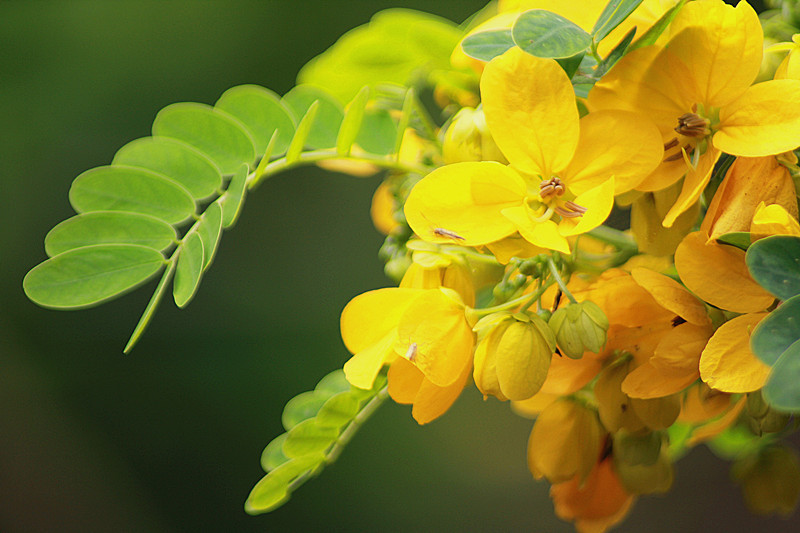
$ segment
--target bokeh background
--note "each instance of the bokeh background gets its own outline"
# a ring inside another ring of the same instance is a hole
[[[20,285],[25,272],[44,259],[43,238],[52,226],[73,214],[67,196],[71,180],[86,169],[109,163],[116,150],[132,139],[148,135],[156,111],[177,100],[213,103],[226,88],[243,83],[257,83],[282,94],[289,90],[301,65],[382,8],[405,7],[428,11],[459,22],[484,5],[480,0],[220,1],[101,0],[7,1],[0,2],[0,185],[2,191],[0,269],[0,530],[5,532],[96,531],[168,532],[229,531],[573,531],[554,517],[546,483],[535,483],[526,468],[525,447],[532,422],[512,415],[506,406],[468,390],[446,416],[425,427],[416,426],[407,407],[387,403],[359,433],[337,463],[295,493],[290,503],[270,514],[250,518],[242,509],[246,495],[263,474],[258,460],[263,447],[281,431],[280,414],[285,401],[312,386],[349,357],[338,336],[338,316],[345,303],[359,292],[390,285],[376,256],[382,237],[372,227],[367,211],[377,181],[332,174],[311,168],[280,175],[249,195],[237,226],[224,234],[217,258],[190,307],[180,312],[167,299],[135,351],[124,357],[121,351],[153,289],[152,285],[98,308],[71,313],[40,309],[26,299]],[[700,448],[678,463],[675,486],[669,496],[642,498],[619,531],[798,531],[799,518],[765,520],[748,514],[723,462]]]

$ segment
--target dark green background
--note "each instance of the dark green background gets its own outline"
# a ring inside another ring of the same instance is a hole
[[[338,336],[338,313],[352,296],[388,284],[376,255],[383,238],[372,228],[367,211],[376,179],[360,179],[308,169],[279,176],[248,197],[238,225],[224,235],[214,267],[208,272],[193,303],[181,312],[167,301],[131,356],[120,353],[151,293],[152,285],[91,311],[57,312],[38,308],[26,300],[20,285],[25,272],[45,258],[42,241],[49,228],[73,214],[66,197],[73,178],[88,168],[109,163],[116,150],[130,140],[147,135],[157,110],[176,101],[214,102],[226,88],[255,82],[285,94],[301,65],[380,9],[393,6],[414,7],[461,21],[483,4],[476,0],[296,2],[174,2],[136,1],[0,1],[0,164],[3,194],[0,309],[0,531],[21,531],[572,531],[554,517],[545,484],[534,482],[526,468],[525,449],[531,422],[513,415],[495,400],[484,403],[471,388],[445,417],[424,428],[415,425],[407,407],[386,404],[362,430],[336,464],[300,490],[286,506],[270,514],[249,518],[242,509],[247,493],[263,474],[258,461],[263,446],[281,432],[280,415],[285,400],[306,389],[349,357]],[[700,448],[678,464],[676,484],[669,496],[640,499],[621,531],[791,531],[798,521],[764,520],[747,514],[737,489],[728,482],[727,466]]]

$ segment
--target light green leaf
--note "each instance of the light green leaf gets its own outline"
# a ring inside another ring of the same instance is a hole
[[[350,391],[346,391],[337,394],[329,398],[321,407],[315,418],[318,425],[322,427],[328,427],[341,429],[352,421],[358,413],[360,409],[360,403]]]
[[[393,153],[396,138],[398,133],[397,126],[388,111],[381,109],[367,109],[364,115],[362,124],[356,140],[356,144],[367,152],[378,155],[389,155]]]
[[[283,453],[282,446],[289,434],[283,433],[271,441],[264,449],[261,456],[261,463],[262,469],[266,472],[270,472],[290,459]]]
[[[303,476],[309,476],[325,459],[321,454],[314,454],[303,457],[292,459],[281,465],[259,481],[252,490],[245,503],[245,511],[250,514],[255,514],[268,512],[280,506],[288,500],[290,493],[290,489],[297,489],[291,484]]]
[[[652,26],[638,39],[629,47],[629,52],[642,47],[654,44],[661,35],[668,27],[686,3],[688,0],[680,0],[678,3],[660,17],[658,21]]]
[[[165,266],[165,258],[155,249],[143,246],[128,244],[101,244],[74,249],[55,256],[34,267],[23,279],[23,289],[30,300],[44,307],[63,309],[74,309],[92,306],[121,295],[144,283]]]
[[[197,231],[203,242],[204,254],[204,259],[203,270],[205,271],[210,265],[216,253],[220,239],[222,230],[222,208],[219,202],[213,202],[208,207],[200,219]]]
[[[222,212],[222,226],[225,228],[231,227],[235,222],[240,214],[246,190],[248,165],[242,164],[232,178],[224,195],[217,201],[221,202]]]
[[[227,113],[203,104],[193,103],[178,103],[167,106],[158,113],[154,121],[152,129],[153,135],[178,139],[198,149],[216,163],[224,175],[234,173],[242,163],[254,163],[257,155],[253,140],[243,124]]]
[[[299,123],[294,136],[287,150],[285,158],[287,166],[299,160],[301,154],[306,144],[311,131],[316,119],[320,105],[318,101],[311,104],[306,113],[302,118]]]
[[[177,260],[177,264],[173,289],[173,295],[176,305],[180,308],[185,307],[194,296],[199,286],[204,264],[204,252],[202,238],[198,234],[193,232],[186,237],[181,247]]]
[[[168,283],[174,274],[176,263],[175,261],[170,261],[166,270],[162,276],[142,315],[130,337],[123,351],[125,354],[129,353],[138,341],[152,318],[160,302],[167,290]]]
[[[346,112],[340,126],[336,142],[336,149],[338,154],[345,156],[349,154],[353,143],[355,142],[362,124],[365,112],[365,108],[369,100],[370,94],[370,88],[366,85],[348,105]]]
[[[342,369],[338,369],[323,377],[319,382],[314,389],[328,397],[341,392],[349,391],[351,387],[348,381],[346,380],[345,375]]]
[[[118,150],[113,159],[112,165],[125,165],[143,168],[157,172],[183,185],[196,200],[212,196],[220,187],[222,183],[222,177],[219,169],[214,162],[201,152],[189,145],[178,140],[167,137],[145,137],[130,142]]]
[[[564,58],[573,56],[587,49],[591,43],[591,36],[574,23],[552,12],[537,9],[524,12],[517,19],[512,29],[512,36],[515,43],[526,52],[537,57],[548,58]]]
[[[255,142],[256,154],[263,154],[275,131],[278,132],[272,152],[278,155],[283,154],[288,147],[294,134],[295,124],[291,111],[282,103],[278,95],[268,89],[255,85],[242,85],[226,90],[215,104],[215,108],[223,110],[239,120],[246,126]]]
[[[79,213],[94,211],[123,211],[139,213],[153,216],[173,225],[187,220],[195,211],[195,203],[190,193],[182,186],[160,174],[140,168],[121,166],[105,166],[88,170],[79,175],[73,182],[69,192],[69,200],[74,209]]]
[[[621,23],[641,4],[643,0],[610,0],[596,22],[591,33],[594,42],[598,43],[603,39]]]
[[[462,49],[466,55],[482,61],[489,61],[495,57],[500,56],[515,45],[510,28],[479,32],[468,36],[461,43]]]
[[[45,237],[45,251],[51,257],[75,248],[98,244],[136,244],[162,251],[169,247],[177,237],[174,227],[161,220],[148,215],[118,211],[95,211],[74,216],[56,225]]]
[[[302,393],[289,400],[284,408],[282,415],[282,423],[284,428],[288,431],[303,421],[314,417],[322,406],[330,396],[315,390]]]
[[[763,389],[764,400],[778,410],[793,413],[800,413],[800,340],[796,341],[783,352],[773,367],[767,383]]]
[[[602,62],[596,67],[593,78],[600,78],[613,67],[615,63],[627,53],[629,47],[635,36],[637,30],[634,26],[612,50]]]
[[[753,279],[769,292],[782,300],[786,300],[800,293],[800,237],[785,235],[774,235],[757,241],[750,246],[745,257],[746,263]]]
[[[775,364],[782,353],[800,337],[800,296],[796,296],[783,303],[757,324],[750,338],[750,346],[753,353],[766,364],[771,366]]]
[[[287,457],[294,458],[316,453],[323,452],[333,444],[338,437],[340,429],[320,426],[314,418],[310,418],[299,423],[288,431],[288,436],[283,445],[283,452]]]
[[[283,97],[283,101],[293,112],[298,122],[304,117],[313,103],[317,100],[319,108],[314,119],[314,124],[305,142],[306,147],[313,149],[335,148],[339,129],[344,117],[344,112],[342,106],[336,98],[322,88],[311,85],[298,85],[291,90]]]

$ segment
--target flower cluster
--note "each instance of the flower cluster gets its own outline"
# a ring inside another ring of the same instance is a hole
[[[603,531],[622,520],[638,496],[670,490],[674,461],[695,444],[743,443],[734,458],[733,473],[753,511],[791,513],[800,492],[800,461],[780,439],[797,426],[789,420],[800,410],[800,392],[768,386],[777,366],[751,347],[751,336],[800,289],[778,294],[753,273],[748,247],[773,235],[799,236],[795,151],[800,145],[800,50],[796,43],[775,48],[789,53],[769,79],[762,72],[764,37],[758,15],[745,0],[734,7],[717,0],[645,1],[613,30],[600,36],[578,57],[537,57],[517,41],[487,59],[455,50],[451,61],[479,75],[478,106],[464,107],[451,97],[441,134],[441,164],[426,175],[393,173],[376,193],[372,218],[389,236],[382,252],[400,287],[374,290],[354,298],[341,313],[341,332],[352,357],[343,368],[351,385],[368,390],[388,367],[388,393],[397,403],[412,404],[412,416],[422,425],[442,415],[472,381],[484,397],[510,402],[516,413],[536,418],[528,444],[528,466],[534,477],[549,480],[556,513],[582,531]],[[604,2],[500,2],[500,12],[464,36],[505,35],[535,9],[547,9],[588,32],[603,13]],[[630,228],[613,218],[630,210]],[[634,26],[642,42],[628,39]]]

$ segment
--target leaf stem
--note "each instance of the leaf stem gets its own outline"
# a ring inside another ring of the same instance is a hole
[[[326,456],[325,461],[326,464],[331,464],[337,460],[344,448],[349,442],[360,428],[362,424],[372,416],[377,409],[388,397],[388,385],[382,388],[366,405],[355,417],[353,420],[339,436]]]
[[[565,282],[564,282],[559,273],[554,261],[553,261],[552,257],[548,257],[547,260],[549,268],[554,280],[559,286],[562,292],[567,296],[571,303],[577,303],[577,301],[568,289]]]

